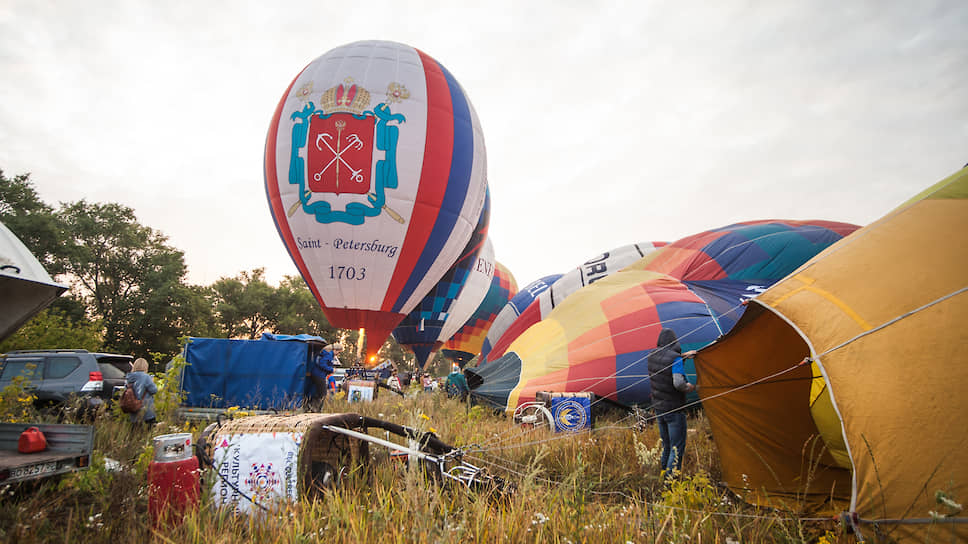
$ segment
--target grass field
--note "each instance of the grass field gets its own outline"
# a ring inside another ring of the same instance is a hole
[[[598,416],[592,431],[574,435],[525,429],[488,410],[464,404],[436,393],[416,393],[405,398],[385,393],[371,403],[349,403],[340,397],[326,400],[325,412],[354,412],[424,430],[433,430],[444,442],[467,449],[465,460],[513,483],[514,492],[504,493],[440,484],[388,457],[386,448],[371,445],[368,469],[353,471],[315,501],[305,499],[271,513],[255,516],[238,516],[211,508],[207,499],[213,471],[203,472],[201,507],[189,513],[181,523],[165,522],[156,528],[147,514],[147,468],[152,458],[152,437],[175,432],[191,432],[198,439],[200,426],[176,419],[165,398],[159,398],[159,424],[152,428],[133,427],[120,412],[103,412],[96,421],[95,456],[91,469],[35,484],[2,488],[0,499],[0,542],[142,542],[203,543],[268,542],[272,543],[335,542],[637,542],[745,543],[764,542],[854,542],[834,521],[797,519],[797,513],[755,509],[719,485],[718,455],[702,412],[691,414],[683,477],[665,488],[658,478],[659,437],[654,424],[637,429],[635,419],[618,411]],[[44,418],[9,396],[4,400],[5,418]]]

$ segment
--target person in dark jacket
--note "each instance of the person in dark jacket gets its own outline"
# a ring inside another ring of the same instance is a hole
[[[312,398],[312,402],[317,405],[317,409],[321,408],[322,403],[325,398],[328,387],[328,376],[333,373],[335,365],[337,361],[337,355],[344,349],[341,343],[326,345],[317,355],[310,370],[310,376],[314,386],[314,394]]]
[[[695,390],[694,386],[686,380],[682,359],[694,356],[694,350],[683,354],[674,330],[663,328],[658,337],[657,348],[648,356],[648,369],[650,377],[652,405],[657,417],[657,422],[663,447],[660,463],[663,479],[674,478],[681,470],[685,447],[687,428],[686,418],[683,408],[686,403],[686,394]]]
[[[458,398],[462,401],[466,400],[469,392],[469,388],[465,377],[458,365],[453,365],[452,371],[447,377],[445,385],[445,390],[448,397],[453,398]]]

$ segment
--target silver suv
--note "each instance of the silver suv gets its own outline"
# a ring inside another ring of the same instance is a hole
[[[94,353],[81,349],[61,349],[57,350],[18,350],[0,355],[0,389],[9,385],[16,376],[25,376],[29,383],[29,388],[36,398],[35,405],[46,406],[63,403],[77,396],[89,398],[94,403],[111,399],[117,388],[123,388],[126,373],[130,371],[133,357],[129,355]]]

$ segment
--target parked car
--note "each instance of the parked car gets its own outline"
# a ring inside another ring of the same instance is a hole
[[[0,355],[0,389],[9,386],[16,376],[26,376],[37,406],[42,407],[65,403],[77,397],[90,398],[90,404],[99,404],[112,398],[116,390],[123,389],[126,373],[130,371],[134,356],[91,352],[81,349],[55,349],[51,350],[18,350]]]

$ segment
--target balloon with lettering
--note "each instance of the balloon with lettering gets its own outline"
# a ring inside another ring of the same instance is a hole
[[[566,273],[547,289],[539,294],[535,299],[512,323],[495,343],[487,355],[487,361],[494,360],[503,355],[509,345],[528,328],[550,314],[551,311],[569,296],[583,287],[601,279],[618,270],[635,262],[660,247],[665,246],[666,242],[641,242],[620,247],[596,256]]]
[[[265,153],[265,186],[272,217],[288,252],[332,325],[342,328],[366,328],[368,355],[375,354],[392,329],[412,310],[460,256],[474,230],[484,204],[486,183],[484,139],[475,110],[457,80],[438,62],[420,50],[395,42],[365,41],[337,47],[314,60],[295,77],[277,105],[268,132]]]
[[[392,335],[398,344],[405,346],[413,352],[420,369],[424,366],[431,353],[443,344],[441,334],[445,324],[450,318],[453,304],[462,290],[471,272],[477,263],[477,258],[486,239],[490,215],[490,201],[488,193],[476,228],[460,257],[443,277],[393,331]]]
[[[730,330],[745,310],[745,302],[789,274],[818,253],[857,229],[856,225],[826,221],[793,221],[769,220],[735,224],[686,237],[657,250],[621,270],[570,295],[547,316],[515,339],[503,356],[471,370],[472,395],[486,405],[510,411],[522,403],[534,400],[537,391],[568,392],[594,392],[597,397],[628,406],[649,404],[651,395],[647,357],[656,347],[658,334],[663,327],[675,330],[683,351],[705,347]],[[695,367],[689,359],[684,364],[687,378],[695,384]]]
[[[518,291],[517,284],[512,273],[500,262],[494,261],[493,277],[484,298],[471,316],[451,338],[444,345],[441,353],[456,362],[463,368],[468,362],[479,354],[485,340],[488,330],[500,311]]]
[[[488,332],[481,350],[481,361],[487,360],[489,352],[506,331],[528,306],[543,292],[550,288],[553,283],[563,276],[561,274],[553,274],[538,279],[530,283],[518,292],[499,312]]]
[[[495,270],[494,247],[489,237],[477,257],[477,258],[463,287],[451,307],[451,312],[440,333],[440,339],[445,342],[451,339],[468,321],[482,303],[491,285]]]

